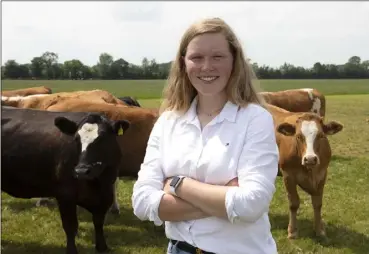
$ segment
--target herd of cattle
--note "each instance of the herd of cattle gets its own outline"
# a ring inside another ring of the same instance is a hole
[[[118,98],[105,90],[98,90],[52,93],[51,89],[44,87],[33,87],[25,89],[2,91],[2,121],[1,190],[16,198],[38,198],[37,205],[51,198],[56,198],[67,241],[66,254],[77,253],[75,238],[78,231],[77,204],[92,213],[95,232],[95,247],[98,252],[108,251],[103,228],[105,217],[110,208],[111,213],[119,214],[119,206],[116,195],[117,190],[116,186],[118,177],[136,177],[145,155],[146,146],[151,130],[159,115],[159,110],[141,107],[137,100],[129,96]],[[283,177],[285,188],[288,194],[290,217],[288,228],[288,238],[297,238],[297,212],[300,202],[296,187],[299,186],[312,197],[312,203],[314,210],[314,229],[317,235],[326,235],[321,215],[323,191],[327,175],[327,170],[331,157],[331,150],[327,136],[341,131],[343,127],[340,123],[333,121],[325,123],[326,98],[315,89],[295,89],[276,92],[262,92],[266,105],[274,120],[276,137],[280,155],[278,175]]]

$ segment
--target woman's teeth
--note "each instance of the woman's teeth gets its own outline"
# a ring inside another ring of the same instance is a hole
[[[210,76],[206,77],[200,77],[198,78],[204,81],[212,81],[218,78],[217,76]]]

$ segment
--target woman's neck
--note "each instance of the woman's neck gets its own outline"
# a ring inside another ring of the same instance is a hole
[[[201,113],[206,114],[211,114],[220,112],[222,108],[223,108],[227,101],[227,97],[226,93],[219,93],[219,94],[212,96],[204,96],[199,94],[198,97],[197,112],[201,114]]]

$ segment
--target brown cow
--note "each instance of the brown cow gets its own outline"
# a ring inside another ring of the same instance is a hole
[[[152,129],[158,117],[158,111],[137,107],[129,107],[122,105],[116,105],[104,103],[93,102],[76,98],[70,98],[58,102],[47,108],[47,111],[78,112],[93,112],[104,113],[108,118],[112,120],[116,119],[125,120],[130,122],[130,127],[125,134],[125,135],[117,137],[118,143],[122,148],[125,147],[122,151],[123,160],[119,168],[119,177],[136,177],[144,158],[146,151],[147,142]],[[111,211],[114,213],[119,213],[119,205],[118,205],[115,192],[114,201]],[[38,206],[42,202],[47,199],[43,199],[38,202]]]
[[[22,97],[31,95],[42,94],[51,94],[52,92],[52,91],[49,87],[43,86],[38,86],[40,87],[35,87],[25,88],[13,90],[5,90],[1,91],[1,95],[4,96],[9,97],[18,96],[22,96]]]
[[[287,110],[291,112],[312,112],[324,117],[326,109],[326,103],[325,96],[315,89],[309,88],[305,88],[303,89],[295,89],[273,92],[260,92],[266,102],[273,105]]]
[[[20,108],[29,108],[46,110],[50,107],[62,101],[67,100],[70,98],[82,99],[87,100],[93,102],[101,102],[114,104],[121,105],[126,105],[126,103],[120,100],[114,96],[110,93],[104,90],[100,90],[96,89],[98,90],[85,91],[63,92],[51,94],[42,94],[32,95],[25,97],[18,96],[10,97],[2,96],[2,105],[15,107]]]
[[[297,238],[297,219],[296,215],[300,204],[299,196],[297,190],[298,185],[311,196],[314,213],[314,230],[318,236],[325,236],[325,230],[321,215],[323,191],[327,175],[327,171],[331,158],[331,148],[327,136],[340,132],[343,128],[342,124],[332,121],[327,123],[323,123],[323,118],[313,113],[294,113],[271,105],[267,105],[268,110],[272,113],[276,129],[276,138],[279,150],[279,175],[283,175],[284,185],[288,195],[290,211],[290,218],[288,228],[288,238]]]

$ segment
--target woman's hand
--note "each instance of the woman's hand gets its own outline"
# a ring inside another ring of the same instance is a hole
[[[170,193],[170,183],[173,177],[170,177],[165,179],[163,185],[164,183],[163,187],[163,191],[167,193]]]
[[[169,177],[164,180],[164,184],[163,189],[166,193],[170,193],[170,183],[173,177]],[[239,186],[238,183],[238,177],[236,177],[234,178],[228,182],[225,186]]]
[[[236,177],[234,178],[227,183],[226,186],[239,186],[238,181],[238,177]]]

